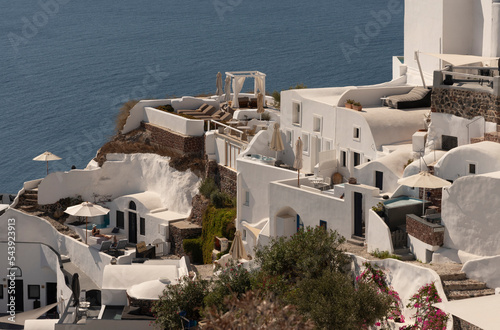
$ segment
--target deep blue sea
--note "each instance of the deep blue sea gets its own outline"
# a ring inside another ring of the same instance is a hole
[[[403,0],[399,7],[388,8],[393,1],[339,0],[292,1],[278,0],[123,0],[119,1],[99,0],[4,0],[0,5],[0,193],[16,193],[22,186],[22,182],[45,176],[45,164],[31,160],[47,149],[64,159],[50,163],[51,170],[69,170],[73,164],[82,169],[94,156],[98,149],[114,132],[114,119],[121,104],[128,99],[160,98],[214,92],[216,72],[258,70],[267,74],[266,89],[270,92],[303,83],[309,87],[323,87],[378,83],[391,80],[392,55],[403,55]],[[242,91],[253,89],[253,83],[246,82]]]

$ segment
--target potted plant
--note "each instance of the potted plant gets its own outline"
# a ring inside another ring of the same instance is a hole
[[[382,202],[378,202],[378,204],[377,205],[372,207],[372,210],[380,216],[380,217],[383,216],[384,212],[384,204]]]
[[[346,99],[345,106],[347,108],[352,109],[352,105],[353,107],[354,100],[350,99],[348,99],[347,101]]]
[[[352,109],[357,111],[361,111],[362,109],[362,107],[361,103],[357,102],[354,102],[352,105]]]

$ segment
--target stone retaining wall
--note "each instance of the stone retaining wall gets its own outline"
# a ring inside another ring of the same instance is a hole
[[[187,136],[153,124],[143,122],[142,124],[147,131],[151,133],[151,142],[166,147],[183,156],[186,155],[201,157],[204,155],[204,147],[205,141],[204,136]]]
[[[414,215],[406,215],[406,230],[408,234],[418,239],[423,242],[433,246],[442,246],[444,239],[444,227],[441,225],[430,223]]]
[[[189,223],[185,220],[183,221],[171,222],[169,226],[169,239],[171,243],[171,249],[170,253],[173,254],[181,255],[185,254],[183,248],[183,240],[190,238],[196,238],[201,236],[202,231],[202,227],[194,224]]]
[[[471,119],[477,116],[483,116],[486,121],[500,123],[500,98],[490,93],[470,90],[460,89],[452,87],[434,87],[432,91],[431,104],[431,110],[440,113],[446,113],[458,116],[464,118]]]
[[[191,213],[187,220],[191,222],[201,226],[202,224],[203,215],[208,207],[208,206],[210,202],[208,199],[201,195],[196,195],[192,200],[192,208]]]
[[[237,172],[234,170],[225,166],[218,164],[213,160],[206,161],[205,177],[213,179],[221,191],[233,197],[236,197],[237,191]]]

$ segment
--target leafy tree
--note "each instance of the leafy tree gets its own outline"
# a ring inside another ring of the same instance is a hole
[[[324,270],[328,270],[332,272],[345,272],[346,265],[348,265],[350,261],[349,257],[338,247],[346,240],[335,231],[325,230],[319,227],[300,230],[294,235],[289,238],[281,237],[272,240],[270,244],[261,248],[256,251],[256,261],[261,267],[261,277],[270,281],[275,281],[276,287],[283,286],[278,282],[283,282],[286,286],[295,284],[299,279],[310,278],[318,278],[322,276]]]
[[[160,299],[153,304],[152,311],[155,315],[156,318],[155,323],[166,329],[177,329],[181,328],[181,319],[178,312],[185,311],[186,313],[186,317],[189,319],[200,320],[200,308],[204,307],[203,301],[206,295],[208,294],[209,282],[205,280],[197,280],[193,281],[188,277],[184,277],[179,284],[173,285],[167,285]]]
[[[206,306],[215,308],[220,311],[226,312],[228,309],[224,303],[224,299],[229,296],[234,295],[239,298],[251,288],[251,274],[240,265],[236,265],[233,263],[222,270],[218,277],[213,282],[211,286],[212,288],[211,292],[207,295],[204,301]]]
[[[333,272],[327,269],[320,277],[305,279],[299,282],[294,290],[288,296],[286,300],[289,303],[297,306],[298,310],[316,323],[317,327],[323,329],[359,329],[365,324],[373,325],[379,319],[387,314],[390,308],[390,298],[386,295],[378,295],[376,286],[372,284],[362,283],[356,289],[353,283],[347,275],[339,272]]]

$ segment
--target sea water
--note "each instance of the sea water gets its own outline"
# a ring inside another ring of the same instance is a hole
[[[101,145],[114,134],[114,119],[121,104],[128,99],[160,98],[215,92],[216,72],[256,70],[266,73],[266,91],[280,90],[302,83],[309,87],[324,87],[380,83],[391,79],[392,56],[403,55],[403,1],[325,0],[308,1],[260,0],[123,0],[119,1],[101,0],[16,0],[0,2],[0,48],[1,52],[0,97],[0,193],[16,193],[21,187],[23,182],[43,177],[46,171],[44,163],[32,161],[33,157],[47,150],[63,158],[49,163],[50,171],[68,171],[72,165],[82,168],[93,158]],[[253,89],[253,82],[247,81],[242,91]]]

